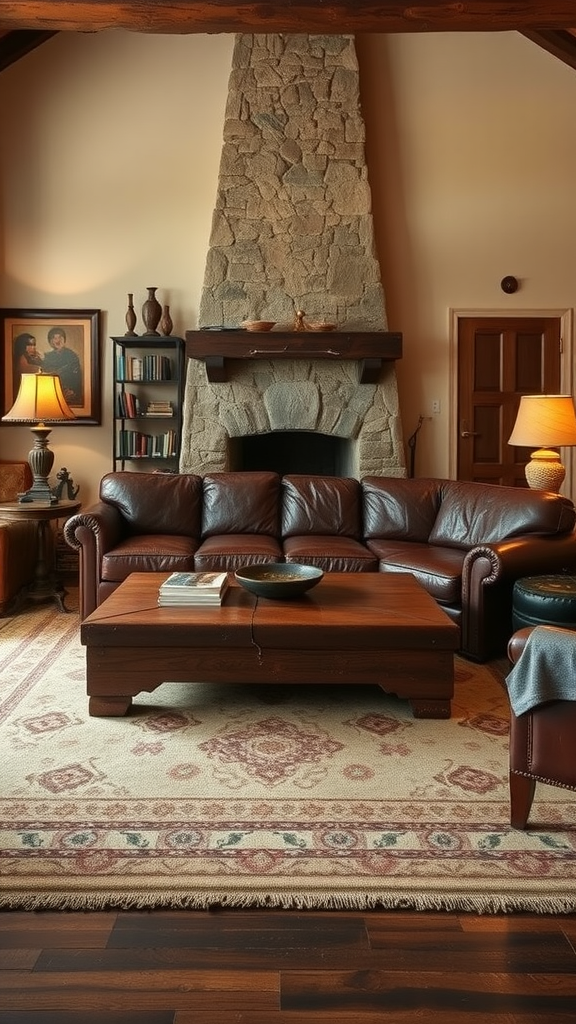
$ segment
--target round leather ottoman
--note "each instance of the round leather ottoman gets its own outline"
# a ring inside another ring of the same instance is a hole
[[[513,600],[512,615],[514,632],[526,626],[543,625],[550,625],[576,630],[576,576],[568,575],[550,575],[523,578],[515,582],[513,589]]]

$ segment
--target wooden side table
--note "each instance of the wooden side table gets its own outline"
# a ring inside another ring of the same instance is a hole
[[[48,556],[47,532],[51,521],[61,518],[67,518],[81,509],[81,503],[73,500],[64,500],[54,504],[46,504],[38,502],[24,502],[12,501],[0,503],[0,520],[16,520],[35,521],[37,525],[37,544],[36,563],[34,579],[26,590],[24,598],[36,602],[54,599],[63,613],[68,611],[64,604],[66,593],[64,586],[57,578],[52,560]]]

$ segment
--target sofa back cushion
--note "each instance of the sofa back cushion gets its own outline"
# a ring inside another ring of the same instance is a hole
[[[480,544],[492,543],[517,536],[531,534],[561,534],[569,532],[575,527],[576,512],[571,501],[563,496],[537,490],[463,481],[442,481],[442,499],[434,527],[430,535],[430,543],[451,547],[470,549]]]
[[[281,529],[283,538],[302,535],[322,535],[347,536],[358,540],[361,536],[361,495],[359,481],[352,478],[296,474],[283,477],[281,489]]]
[[[280,476],[273,472],[257,471],[209,473],[203,479],[202,538],[226,534],[259,534],[277,537],[279,529],[279,498]]]
[[[437,480],[421,479],[400,479],[388,477],[367,476],[362,481],[363,527],[365,540],[385,538],[390,540],[413,541],[419,543],[427,542],[435,523],[441,499],[441,488]]]
[[[127,533],[148,535],[155,534],[189,536],[195,538],[200,538],[201,515],[202,477],[192,474],[178,474],[123,472],[112,472],[103,477],[100,487],[100,499],[118,508],[127,526]]]

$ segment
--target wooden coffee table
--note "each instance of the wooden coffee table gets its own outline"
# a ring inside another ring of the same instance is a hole
[[[81,624],[81,641],[86,647],[88,708],[91,716],[121,716],[128,712],[135,694],[156,689],[162,682],[268,683],[291,684],[375,684],[410,701],[415,718],[450,718],[454,682],[454,654],[459,642],[459,629],[411,574],[327,573],[318,586],[296,601],[271,601],[253,596],[234,582],[221,607],[159,608],[157,604],[158,587],[168,574],[134,573]]]

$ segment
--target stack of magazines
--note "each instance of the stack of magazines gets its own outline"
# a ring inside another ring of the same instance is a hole
[[[227,572],[173,572],[159,588],[158,601],[159,606],[192,606],[221,605],[229,585]]]

